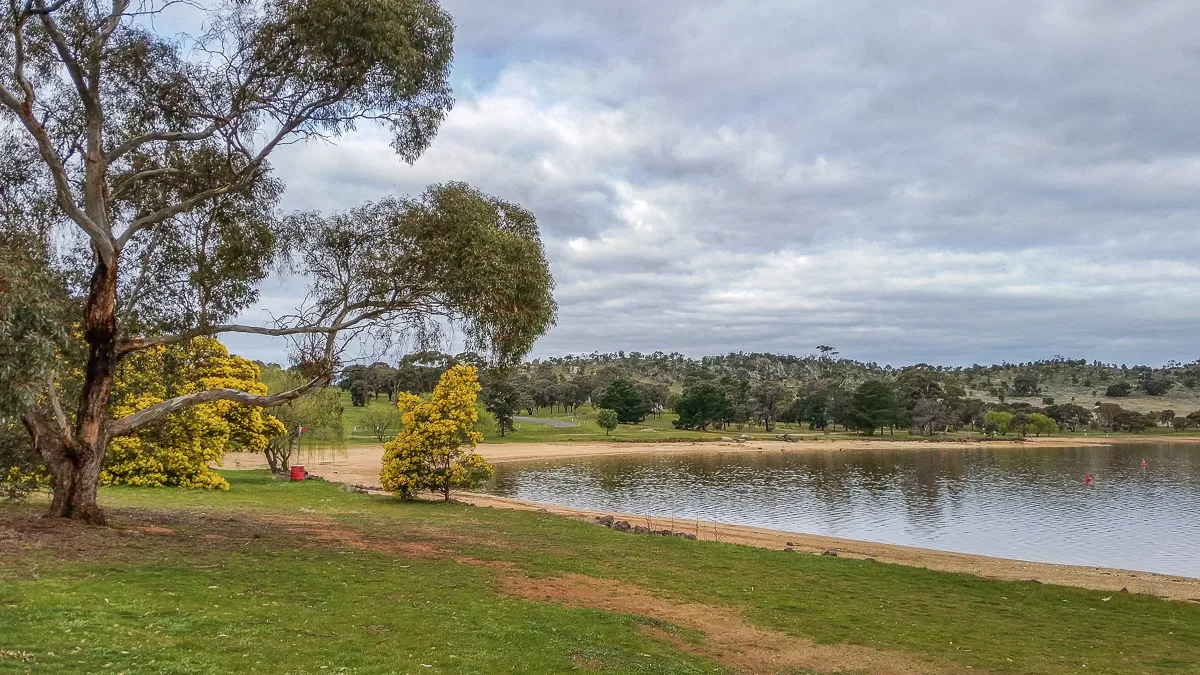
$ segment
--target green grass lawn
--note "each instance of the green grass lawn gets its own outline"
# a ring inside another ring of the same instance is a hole
[[[1200,673],[1200,605],[1029,583],[1003,582],[879,563],[621,533],[548,514],[481,509],[454,504],[402,503],[390,498],[352,494],[324,482],[287,483],[271,480],[262,472],[223,472],[233,486],[229,492],[187,492],[168,489],[108,488],[101,495],[113,526],[102,528],[36,520],[37,504],[0,507],[0,673],[224,673],[231,672],[310,673],[414,673],[573,672],[694,673],[751,669],[740,661],[762,651],[713,648],[738,637],[654,607],[701,608],[700,614],[727,615],[753,630],[829,650],[864,648],[916,667],[916,672],[1089,673]],[[637,601],[616,612],[602,597],[554,595],[565,579],[589,589],[592,582],[633,596]],[[535,594],[511,591],[512,580],[522,580]]]

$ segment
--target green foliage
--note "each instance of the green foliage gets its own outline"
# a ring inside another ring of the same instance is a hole
[[[1042,413],[1030,413],[1028,416],[1030,424],[1030,428],[1037,436],[1046,435],[1050,435],[1058,432],[1059,428],[1055,420]]]
[[[379,442],[383,442],[391,433],[395,431],[400,422],[400,414],[397,408],[388,402],[376,402],[366,406],[362,419]]]
[[[470,346],[493,351],[502,363],[523,355],[554,321],[557,307],[552,295],[553,283],[533,215],[518,206],[482,193],[460,182],[432,186],[418,199],[387,199],[326,217],[313,213],[299,214],[287,219],[286,238],[295,254],[296,271],[307,274],[317,303],[333,306],[343,303],[387,303],[381,298],[405,298],[405,302],[377,318],[380,324],[406,328],[425,335],[437,328],[421,319],[414,324],[412,307],[417,306],[454,317],[462,324]],[[347,274],[355,281],[348,290],[345,282]]]
[[[452,103],[449,79],[454,25],[450,16],[432,0],[275,0],[266,5],[265,20],[254,34],[254,64],[265,69],[285,86],[310,88],[309,98],[336,97],[338,103],[328,107],[317,128],[335,133],[349,125],[347,121],[366,109],[388,121],[394,134],[392,146],[410,163],[428,146]]]
[[[53,372],[70,339],[69,300],[64,276],[51,267],[48,249],[43,239],[34,233],[6,225],[0,228],[0,420],[15,420],[45,387],[45,376]],[[0,466],[0,474],[6,467]]]
[[[1126,381],[1122,381],[1108,386],[1105,391],[1105,397],[1126,397],[1130,395],[1132,391],[1132,385]]]
[[[733,411],[724,387],[712,381],[700,381],[685,389],[675,404],[675,410],[679,417],[673,423],[676,428],[704,430],[710,425],[719,424],[732,417]]]
[[[761,381],[751,389],[750,394],[752,399],[754,416],[763,423],[764,429],[769,432],[773,430],[776,421],[795,397],[790,390],[778,382],[770,381]]]
[[[894,389],[887,383],[880,380],[866,380],[856,389],[852,398],[852,406],[849,419],[853,428],[871,436],[876,429],[895,425],[900,417],[900,410]]]
[[[1140,382],[1140,387],[1145,394],[1149,396],[1163,396],[1170,390],[1172,383],[1168,380],[1160,378],[1146,378]]]
[[[1086,427],[1092,423],[1093,415],[1091,411],[1079,405],[1067,403],[1047,406],[1044,413],[1055,421],[1058,426],[1067,428],[1073,431],[1082,427]]]
[[[643,421],[650,409],[649,405],[639,388],[630,381],[625,379],[617,379],[607,386],[601,395],[598,404],[601,408],[615,411],[620,423],[635,424]]]
[[[515,430],[514,418],[519,411],[532,405],[532,397],[511,369],[502,367],[484,370],[481,396],[486,408],[495,418],[498,432],[502,437]]]
[[[991,411],[985,414],[984,419],[985,428],[991,430],[1002,435],[1006,435],[1010,430],[1014,418],[1014,414],[1006,411]]]
[[[1013,379],[1012,387],[1010,391],[1011,395],[1021,397],[1027,397],[1040,395],[1041,391],[1039,384],[1039,379],[1036,373],[1028,370],[1026,370],[1017,374]]]
[[[310,392],[301,397],[280,405],[265,409],[266,413],[278,419],[286,430],[285,434],[271,438],[265,451],[269,466],[273,472],[285,472],[288,468],[293,449],[308,451],[335,450],[343,447],[345,442],[344,409],[338,391],[332,388],[322,388]],[[274,394],[295,389],[304,384],[305,376],[295,370],[284,370],[275,365],[263,365],[261,369],[263,383],[267,385],[269,393]],[[301,426],[306,430],[302,435],[296,435]]]
[[[618,414],[614,411],[609,409],[598,409],[596,416],[596,421],[599,426],[604,429],[607,435],[613,430],[617,428],[619,424]]]
[[[1157,423],[1156,417],[1130,410],[1124,410],[1113,416],[1111,420],[1111,428],[1115,431],[1125,431],[1137,433],[1155,427]]]
[[[42,238],[31,232],[6,226],[0,228],[0,501],[22,499],[39,485],[38,477],[44,474],[43,463],[18,419],[46,386],[46,377],[60,371],[59,360],[70,345],[68,311],[70,307],[64,276],[49,267],[49,253]],[[0,198],[4,198],[7,186],[0,184]],[[10,159],[0,157],[0,168]]]
[[[34,450],[25,431],[14,421],[6,421],[0,418],[0,502],[22,500],[39,487],[40,479],[44,479],[44,469],[42,460]]]

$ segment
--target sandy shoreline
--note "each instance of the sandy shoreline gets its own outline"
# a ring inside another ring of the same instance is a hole
[[[471,493],[458,496],[460,501],[484,507],[542,511],[591,521],[596,515],[614,515],[635,525],[693,533],[700,539],[782,550],[789,543],[798,553],[820,553],[833,549],[840,557],[869,558],[885,562],[1006,580],[1027,581],[1074,586],[1117,592],[1122,589],[1171,599],[1200,602],[1200,579],[1095,567],[1030,562],[968,554],[685,519],[606,513]],[[829,453],[878,449],[928,450],[937,449],[950,451],[986,447],[1008,448],[1035,447],[1087,447],[1129,442],[1196,442],[1200,439],[1160,439],[1152,437],[1109,437],[1098,436],[1066,439],[1035,439],[1028,442],[938,442],[867,440],[816,440],[791,443],[778,441],[656,443],[561,443],[483,444],[477,449],[490,463],[643,454],[786,452]],[[377,486],[381,467],[382,445],[349,446],[344,452],[305,457],[307,471],[333,482]],[[237,453],[225,456],[225,469],[266,469],[262,454]]]
[[[617,442],[562,442],[485,444],[478,446],[478,452],[491,463],[607,456],[619,456],[647,454],[790,452],[795,453],[818,453],[869,450],[956,450],[986,448],[1013,449],[1025,447],[1086,447],[1131,442],[1165,442],[1161,439],[1150,437],[1131,437],[1113,438],[1096,436],[1092,437],[1029,439],[1023,443],[1010,440],[990,441],[898,441],[879,439],[804,440],[795,442],[773,441]],[[370,485],[376,483],[381,467],[382,444],[349,445],[343,451],[322,453],[305,457],[304,463],[308,470],[330,480]],[[265,458],[261,454],[232,453],[225,456],[224,467],[234,469],[266,468]],[[1172,439],[1168,442],[1200,442],[1200,438]]]

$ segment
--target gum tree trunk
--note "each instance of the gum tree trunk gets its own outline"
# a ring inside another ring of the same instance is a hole
[[[97,489],[108,439],[106,429],[108,401],[112,390],[116,363],[116,264],[106,264],[99,257],[91,282],[84,324],[84,337],[89,349],[83,385],[76,413],[74,432],[68,437],[64,430],[55,430],[39,412],[25,414],[23,421],[36,449],[45,462],[51,476],[52,501],[45,517],[71,518],[98,525],[105,525],[106,519],[97,502]]]

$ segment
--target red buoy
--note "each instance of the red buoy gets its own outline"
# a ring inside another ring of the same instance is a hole
[[[290,467],[290,477],[291,481],[301,481],[305,480],[306,474],[304,465],[294,465]]]
[[[1092,483],[1092,479],[1090,475],[1090,472],[1085,472],[1085,485],[1086,485],[1090,486]]]
[[[1142,459],[1141,463],[1141,467],[1144,471],[1146,469],[1147,465],[1147,463],[1145,459]]]

